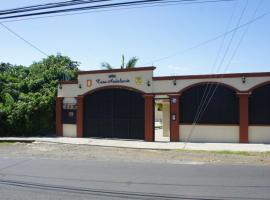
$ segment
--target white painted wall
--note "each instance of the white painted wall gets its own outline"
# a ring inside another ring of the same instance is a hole
[[[163,109],[162,107],[163,115],[163,136],[165,137],[169,137],[170,135],[170,106],[169,102],[167,103],[163,103]]]
[[[76,104],[77,102],[76,98],[72,97],[66,97],[63,99],[63,103],[66,104]]]
[[[220,78],[198,79],[190,79],[176,80],[177,84],[175,85],[172,84],[172,80],[158,80],[152,81],[153,73],[152,69],[147,71],[139,71],[121,72],[113,73],[91,74],[83,74],[78,76],[78,84],[62,84],[62,89],[58,89],[58,97],[75,97],[97,88],[100,87],[113,85],[114,86],[126,86],[138,89],[147,93],[162,93],[166,92],[170,93],[177,92],[193,84],[207,82],[218,82],[226,84],[231,86],[241,91],[246,91],[253,87],[266,81],[270,81],[270,77],[247,77],[245,83],[242,83],[241,77],[233,78]],[[128,79],[131,81],[129,83],[109,84],[103,84],[99,85],[96,81],[97,79],[108,80],[108,75],[112,74],[116,75],[117,78]],[[137,77],[142,77],[142,82],[140,85],[136,84],[135,79]],[[87,86],[87,80],[92,80],[92,86],[90,87]],[[151,85],[147,87],[147,81],[149,80]],[[81,84],[81,88],[79,88],[79,84]]]
[[[238,78],[219,78],[199,79],[192,79],[176,80],[177,85],[173,85],[172,80],[162,80],[154,81],[153,84],[153,89],[154,93],[169,92],[177,92],[193,84],[207,82],[218,82],[226,84],[231,86],[239,90],[240,91],[246,91],[255,86],[261,83],[268,81],[270,81],[270,77],[247,77],[245,83],[242,83],[241,77],[236,77]]]
[[[249,126],[249,142],[252,143],[265,143],[269,144],[270,142],[270,126]]]
[[[124,85],[125,86],[134,88],[143,91],[147,93],[151,93],[153,84],[152,82],[153,72],[152,70],[149,70],[145,71],[136,71],[122,72],[112,73],[92,74],[83,74],[78,76],[78,83],[81,83],[82,87],[82,89],[78,92],[81,94],[85,93],[91,90],[101,87],[114,85],[115,86],[120,85],[120,86]],[[99,84],[97,83],[97,79],[106,80],[110,79],[107,77],[110,75],[116,75],[116,78],[128,79],[131,81],[127,83],[114,83],[116,84],[111,83],[103,84]],[[141,84],[136,84],[135,80],[136,78],[137,77],[141,77],[142,81]],[[92,85],[91,87],[87,87],[87,80],[92,80]],[[150,81],[150,86],[147,86],[147,81]]]
[[[163,119],[162,112],[163,111],[159,111],[156,105],[155,108],[155,122],[162,122]]]
[[[62,89],[59,89],[59,86],[58,89],[58,97],[77,97],[79,92],[80,92],[80,87],[79,89],[78,84],[62,84]]]
[[[191,134],[192,125],[181,125],[181,123],[179,128],[180,132],[180,141],[182,142],[186,141],[189,136],[189,142],[202,142],[209,143],[213,142],[222,143],[238,143],[239,141],[239,126],[234,126],[214,125],[196,125]]]
[[[75,124],[63,124],[63,136],[66,137],[77,137],[77,125]]]

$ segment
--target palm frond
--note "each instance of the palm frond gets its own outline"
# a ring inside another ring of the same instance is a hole
[[[101,67],[109,70],[113,68],[112,67],[109,63],[105,62],[102,62],[101,65]]]
[[[132,57],[128,62],[126,65],[126,68],[129,69],[130,68],[134,68],[138,60],[138,58],[136,57]]]

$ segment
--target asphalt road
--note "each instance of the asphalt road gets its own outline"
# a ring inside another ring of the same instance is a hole
[[[207,165],[173,164],[162,164],[118,162],[111,161],[81,160],[51,159],[29,158],[11,158],[7,157],[0,157],[0,200],[12,200],[16,199],[24,200],[63,199],[67,200],[98,199],[135,199],[152,200],[167,199],[171,200],[182,199],[210,200],[231,199],[241,199],[245,200],[252,199],[270,199],[270,167],[265,166]]]

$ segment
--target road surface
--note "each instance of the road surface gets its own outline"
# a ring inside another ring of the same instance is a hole
[[[241,199],[245,200],[252,199],[270,199],[270,166],[226,165],[214,165],[174,164],[143,163],[116,161],[99,161],[91,159],[77,160],[65,159],[65,157],[56,159],[48,158],[27,157],[23,158],[10,157],[8,156],[0,156],[0,199],[7,200],[25,200],[61,199],[70,200],[95,199],[123,199],[162,200],[167,199],[171,200],[182,199],[209,200],[232,199]]]

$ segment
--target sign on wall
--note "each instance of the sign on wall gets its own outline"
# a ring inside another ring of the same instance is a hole
[[[99,85],[110,84],[126,83],[130,83],[131,82],[130,79],[126,78],[120,78],[113,74],[109,74],[107,79],[103,79],[99,78],[94,81]],[[136,85],[141,85],[143,80],[141,76],[136,76],[138,77],[135,77],[134,81]],[[86,83],[87,87],[92,87],[93,83],[92,80],[87,80]]]
[[[129,83],[130,81],[130,80],[126,78],[127,79],[122,78],[118,78],[116,75],[112,74],[107,76],[109,77],[106,79],[99,79],[101,78],[96,79],[96,83],[99,85],[106,84],[110,84],[125,83]]]
[[[92,85],[92,80],[87,80],[87,87],[91,87]]]
[[[135,81],[136,85],[141,85],[142,83],[142,77],[135,77]]]

